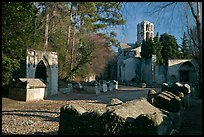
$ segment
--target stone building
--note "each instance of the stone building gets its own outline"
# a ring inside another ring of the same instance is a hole
[[[21,66],[19,70],[16,71],[13,77],[16,78],[40,78],[46,85],[45,97],[53,95],[58,93],[58,56],[56,52],[52,52],[36,50],[27,49],[27,55],[26,59],[22,62],[21,61]]]
[[[143,21],[137,25],[137,42],[135,43],[122,43],[119,45],[120,47],[118,51],[117,60],[117,80],[123,82],[128,82],[132,81],[137,82],[144,82],[150,85],[153,84],[161,84],[165,82],[168,83],[172,83],[176,81],[183,82],[194,82],[197,80],[198,76],[198,66],[194,60],[186,59],[176,59],[168,60],[168,64],[167,66],[161,65],[156,64],[156,56],[152,54],[152,58],[148,59],[141,58],[141,45],[142,41],[147,39],[146,38],[148,37],[153,39],[154,37],[154,24],[149,22],[150,21]]]
[[[146,20],[143,21],[137,25],[137,44],[142,44],[142,42],[144,39],[145,41],[147,37],[153,40],[154,36],[154,24]]]

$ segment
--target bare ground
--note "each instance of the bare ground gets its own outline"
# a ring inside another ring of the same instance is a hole
[[[2,134],[12,134],[35,135],[57,135],[59,125],[59,121],[60,111],[61,106],[68,104],[78,104],[86,109],[86,110],[91,111],[95,109],[99,109],[103,107],[113,98],[117,98],[125,102],[130,100],[137,99],[141,97],[147,97],[148,88],[142,88],[128,87],[120,86],[119,90],[112,91],[99,94],[95,95],[96,94],[84,94],[72,92],[65,94],[61,94],[50,97],[44,100],[38,101],[26,102],[13,100],[2,96]],[[181,125],[181,131],[179,135],[202,135],[202,100],[194,99],[196,98],[191,98],[191,103],[189,108],[184,111],[185,115],[184,115],[182,124]],[[161,89],[154,89],[158,91]]]

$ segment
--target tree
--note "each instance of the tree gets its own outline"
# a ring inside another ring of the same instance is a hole
[[[182,42],[180,47],[181,49],[181,58],[187,59],[192,57],[190,55],[190,50],[187,37],[185,33],[185,31],[182,38]]]
[[[174,59],[179,58],[179,54],[178,45],[176,41],[176,38],[172,35],[166,34],[168,33],[165,33],[161,35],[160,38],[160,42],[162,46],[162,50],[161,51],[162,57],[164,60],[165,65],[168,65],[168,59]]]
[[[147,37],[147,39],[145,40],[143,40],[141,48],[141,57],[143,58],[147,58],[145,59],[150,58],[151,58],[153,54],[155,54],[156,51],[154,46],[154,42],[152,41],[153,40]]]
[[[3,2],[2,5],[2,84],[4,85],[8,85],[12,77],[12,73],[19,68],[20,64],[20,61],[24,59],[26,55],[26,49],[31,46],[33,42],[32,39],[34,32],[34,30],[33,23],[36,16],[37,10],[33,4],[34,3],[26,2]]]
[[[154,45],[153,43],[154,47],[154,50],[156,51],[154,51],[156,55],[157,58],[156,63],[159,64],[163,65],[164,63],[164,59],[162,57],[162,53],[161,55],[162,48],[161,44],[159,40],[159,33],[157,32],[156,36],[154,38]]]
[[[60,80],[64,78],[69,79],[81,71],[85,67],[89,68],[90,72],[95,71],[95,70],[87,64],[91,62],[93,57],[102,56],[99,54],[106,54],[110,51],[102,49],[107,49],[116,42],[115,33],[111,31],[105,31],[106,28],[124,24],[123,16],[120,14],[121,4],[120,2],[71,2],[43,2],[23,3],[17,2],[15,3],[4,3],[2,7],[3,15],[2,25],[3,31],[2,39],[3,41],[3,48],[2,52],[3,58],[3,69],[4,79],[8,79],[7,76],[11,77],[13,70],[19,67],[19,59],[25,59],[25,55],[22,53],[26,53],[25,49],[28,48],[50,51],[54,51],[58,52],[58,72]],[[95,39],[89,38],[93,35],[101,36],[99,40],[105,39],[104,44],[107,45],[100,49],[100,48],[96,48],[97,43]],[[106,62],[106,58],[101,58],[101,62]],[[90,34],[90,37],[86,36]],[[96,50],[98,54],[95,54]],[[91,39],[95,41],[90,41]]]

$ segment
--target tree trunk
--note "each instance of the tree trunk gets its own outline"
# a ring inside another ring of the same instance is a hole
[[[76,4],[76,9],[74,23],[73,28],[74,26],[73,34],[72,45],[71,52],[71,56],[70,69],[72,71],[74,64],[75,60],[74,56],[75,52],[75,40],[76,30],[77,16],[77,6]],[[71,73],[71,80],[73,80],[73,76]]]
[[[201,28],[200,11],[200,2],[197,2],[197,20],[196,18],[197,22],[196,24],[197,28],[198,41],[199,55],[199,97],[201,100],[202,96],[202,90],[201,92],[202,88],[201,90],[202,82],[202,47],[201,36],[200,32]]]
[[[199,89],[198,87],[199,93],[199,98],[202,98],[202,90],[201,92],[202,88],[201,90],[202,82],[202,44],[200,30],[201,30],[201,26],[200,11],[200,2],[198,2],[196,3],[196,7],[197,11],[196,12],[193,6],[193,3],[192,2],[188,2],[189,5],[191,9],[191,11],[195,20],[196,24],[197,36],[198,48],[199,52],[198,55],[199,53],[198,58],[199,56],[198,64],[199,68],[198,72],[199,76],[199,86],[198,84]]]
[[[49,14],[48,10],[49,8],[47,3],[45,3],[46,8],[45,21],[46,19],[45,30],[45,35],[44,39],[45,37],[44,49],[47,50],[48,46],[48,38],[49,24]]]
[[[70,10],[70,17],[68,25],[68,28],[66,32],[67,33],[66,37],[67,35],[66,39],[67,37],[66,42],[66,47],[65,60],[66,64],[68,61],[68,52],[70,41],[71,32],[72,18],[72,4],[69,5],[71,5]]]

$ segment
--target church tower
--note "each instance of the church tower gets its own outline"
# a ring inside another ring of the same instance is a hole
[[[143,21],[137,25],[137,44],[142,44],[142,42],[144,39],[145,41],[147,37],[152,39],[153,41],[154,35],[154,24],[146,20]]]

